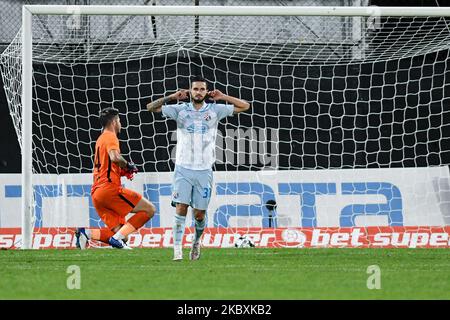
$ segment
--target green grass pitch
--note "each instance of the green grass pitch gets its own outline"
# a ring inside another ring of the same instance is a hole
[[[120,292],[120,299],[180,299],[184,300],[221,299],[358,299],[450,299],[450,249],[261,249],[257,248],[243,249],[219,249],[203,248],[201,260],[188,261],[188,249],[184,249],[185,261],[172,262],[172,249],[136,249],[132,250],[94,249],[81,251],[75,250],[0,250],[0,299],[117,299]],[[72,274],[66,272],[71,265],[80,266],[81,288],[69,290],[66,282]],[[367,282],[372,273],[368,274],[367,270],[369,265],[379,265],[381,289],[368,289]]]

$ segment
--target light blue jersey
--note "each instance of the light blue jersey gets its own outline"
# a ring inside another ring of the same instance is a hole
[[[193,170],[204,170],[211,169],[216,159],[215,151],[218,122],[222,119],[233,114],[234,106],[214,103],[205,103],[201,109],[196,110],[192,103],[181,103],[179,104],[162,106],[162,115],[177,121],[177,146],[175,162],[177,166]]]
[[[174,105],[167,105],[162,107],[162,114],[166,117],[176,120],[177,124],[177,146],[175,163],[176,163],[174,178],[172,186],[172,201],[178,203],[183,203],[191,206],[196,209],[202,210],[206,210],[210,201],[213,180],[212,167],[215,161],[215,151],[218,122],[222,119],[233,114],[234,106],[230,105],[212,103],[208,104],[204,103],[202,109],[196,110],[191,103],[182,103]]]

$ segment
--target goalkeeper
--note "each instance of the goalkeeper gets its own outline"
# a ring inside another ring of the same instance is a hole
[[[112,247],[122,249],[132,249],[126,245],[128,235],[140,228],[150,219],[152,218],[155,212],[155,206],[140,194],[136,192],[122,187],[121,182],[121,176],[125,176],[129,179],[133,179],[134,174],[138,171],[136,166],[131,162],[127,162],[121,155],[117,136],[121,130],[121,126],[118,109],[113,108],[106,108],[101,111],[100,120],[103,128],[103,132],[97,140],[95,147],[93,182],[91,193],[93,203],[98,214],[107,227],[100,229],[92,229],[78,228],[76,232],[77,243],[77,248],[84,249],[89,239],[98,240],[111,245]],[[124,220],[129,212],[136,213],[127,221]]]
[[[172,201],[177,204],[173,230],[174,238],[174,260],[182,260],[182,241],[184,233],[187,210],[189,206],[193,207],[195,222],[195,236],[190,253],[190,260],[197,260],[200,256],[200,239],[205,227],[205,215],[211,197],[212,179],[212,167],[215,161],[215,145],[218,123],[222,119],[233,114],[248,110],[250,106],[246,101],[226,95],[218,90],[208,91],[207,82],[202,78],[197,77],[191,81],[190,90],[180,90],[168,96],[147,104],[147,110],[151,112],[162,112],[163,116],[176,120],[177,124],[177,133],[176,164],[172,189]],[[190,96],[190,102],[168,105],[163,105],[169,101],[184,100]],[[220,100],[227,101],[230,105],[204,102],[208,97],[215,101]]]

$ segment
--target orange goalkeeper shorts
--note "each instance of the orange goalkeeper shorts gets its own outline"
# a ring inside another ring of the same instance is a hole
[[[135,207],[142,198],[142,195],[132,190],[115,186],[105,186],[97,189],[93,192],[92,197],[93,203],[96,210],[102,220],[110,230],[118,226],[126,224],[125,218]]]

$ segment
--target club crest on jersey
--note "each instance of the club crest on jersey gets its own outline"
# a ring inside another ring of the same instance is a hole
[[[206,121],[210,121],[211,119],[211,115],[209,113],[205,113],[203,117],[204,120]]]
[[[178,192],[173,192],[172,197],[174,198],[172,199],[177,199],[179,196]]]

